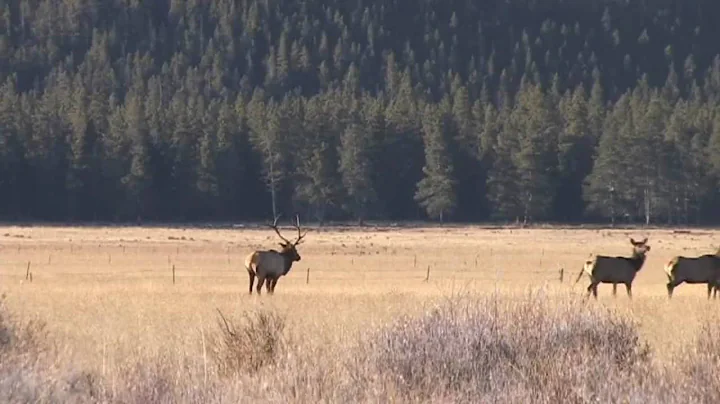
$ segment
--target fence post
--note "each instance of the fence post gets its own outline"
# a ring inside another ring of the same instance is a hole
[[[560,268],[559,273],[559,279],[560,283],[563,283],[564,275],[564,268]]]
[[[173,285],[175,285],[175,278],[176,280],[175,273],[175,265],[173,265],[172,268],[172,273]]]
[[[429,282],[430,272],[430,265],[428,265],[427,270],[425,281],[425,282]]]
[[[307,268],[306,277],[306,284],[309,284],[310,276],[310,267]]]

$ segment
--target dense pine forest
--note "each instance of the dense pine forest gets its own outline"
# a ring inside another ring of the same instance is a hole
[[[0,5],[0,218],[7,220],[265,220],[275,213],[298,213],[307,220],[401,220],[648,223],[710,224],[720,222],[720,3],[700,0],[356,0],[352,1],[222,0],[1,0]]]

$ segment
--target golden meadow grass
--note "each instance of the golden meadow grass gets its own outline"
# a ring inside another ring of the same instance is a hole
[[[598,302],[590,300],[587,305],[611,308],[638,324],[640,338],[652,347],[655,362],[671,364],[695,338],[704,324],[718,321],[720,300],[707,302],[705,285],[681,285],[668,302],[663,266],[673,255],[697,255],[717,250],[717,230],[684,230],[490,229],[467,227],[312,229],[299,249],[302,259],[278,283],[275,295],[249,296],[243,258],[255,248],[277,248],[278,237],[269,229],[201,229],[114,227],[102,228],[40,227],[0,227],[0,286],[10,312],[24,319],[36,318],[46,322],[48,331],[74,367],[110,376],[131,364],[161,356],[176,359],[175,368],[186,362],[207,373],[209,341],[218,330],[218,310],[233,319],[246,310],[270,309],[286,318],[288,332],[296,346],[328,361],[356,344],[369,332],[388,325],[403,315],[417,315],[455,295],[488,296],[496,292],[504,308],[526,300],[530,294],[551,306],[585,294],[587,277],[574,284],[583,262],[591,253],[630,255],[629,237],[648,238],[652,249],[633,286],[633,300],[628,299],[622,284],[613,299],[610,285],[600,285]]]

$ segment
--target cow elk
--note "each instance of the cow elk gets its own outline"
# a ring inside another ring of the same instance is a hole
[[[710,298],[711,294],[714,290],[713,296],[716,297],[718,288],[720,288],[720,249],[714,254],[707,254],[696,257],[675,256],[665,265],[664,269],[668,277],[667,289],[668,293],[668,298],[672,298],[674,288],[683,283],[692,284],[707,284],[707,297]]]
[[[245,262],[245,266],[248,272],[249,278],[249,293],[252,294],[253,290],[253,286],[256,276],[258,281],[257,288],[257,294],[260,296],[263,283],[267,281],[266,290],[269,294],[273,294],[279,277],[287,274],[295,261],[300,261],[301,257],[296,250],[297,245],[301,243],[307,232],[301,234],[301,230],[298,216],[296,214],[296,222],[295,226],[298,233],[297,238],[293,243],[282,236],[277,226],[279,216],[275,217],[273,224],[269,226],[277,233],[283,242],[278,244],[283,248],[279,252],[273,249],[267,250],[257,250],[247,255]]]
[[[579,281],[583,274],[587,274],[590,279],[586,297],[592,292],[596,300],[597,298],[597,288],[600,283],[613,284],[613,296],[616,296],[616,292],[617,284],[625,284],[627,292],[629,298],[632,298],[632,283],[638,272],[642,267],[646,259],[646,255],[650,248],[647,244],[647,238],[638,242],[631,238],[630,241],[633,246],[633,252],[630,257],[620,256],[611,256],[597,255],[585,263],[578,276],[575,283]]]

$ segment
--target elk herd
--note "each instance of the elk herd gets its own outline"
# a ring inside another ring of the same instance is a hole
[[[599,284],[612,284],[614,297],[617,293],[617,284],[625,285],[628,297],[632,299],[632,283],[646,261],[647,254],[651,249],[647,238],[639,242],[630,238],[633,250],[631,256],[618,256],[596,255],[585,262],[575,282],[576,285],[585,273],[591,281],[587,288],[587,297],[591,292],[597,300],[597,289]],[[249,293],[252,294],[254,283],[257,277],[256,291],[259,296],[264,283],[268,294],[273,294],[279,278],[288,274],[294,262],[300,261],[301,257],[296,248],[301,243],[307,232],[302,234],[298,215],[296,221],[297,238],[292,242],[282,236],[277,226],[279,216],[275,217],[273,224],[269,225],[281,239],[280,250],[255,250],[245,257],[245,266],[249,276]],[[693,284],[706,284],[708,298],[715,297],[720,289],[720,249],[715,253],[695,257],[675,256],[663,267],[669,281],[666,285],[668,298],[672,298],[673,290],[682,283]]]
[[[580,280],[583,274],[587,275],[590,280],[587,290],[587,297],[591,293],[597,299],[597,288],[600,283],[613,284],[613,296],[616,295],[617,284],[624,284],[627,291],[628,297],[632,298],[632,283],[645,262],[647,254],[651,249],[647,242],[647,238],[641,241],[636,241],[630,238],[633,249],[631,256],[615,256],[597,255],[585,262],[575,282],[576,283]],[[720,283],[720,249],[714,254],[707,254],[696,257],[675,256],[665,264],[664,269],[668,279],[667,288],[668,298],[672,297],[673,290],[682,283],[693,284],[707,284],[708,300],[712,294],[716,298]]]

